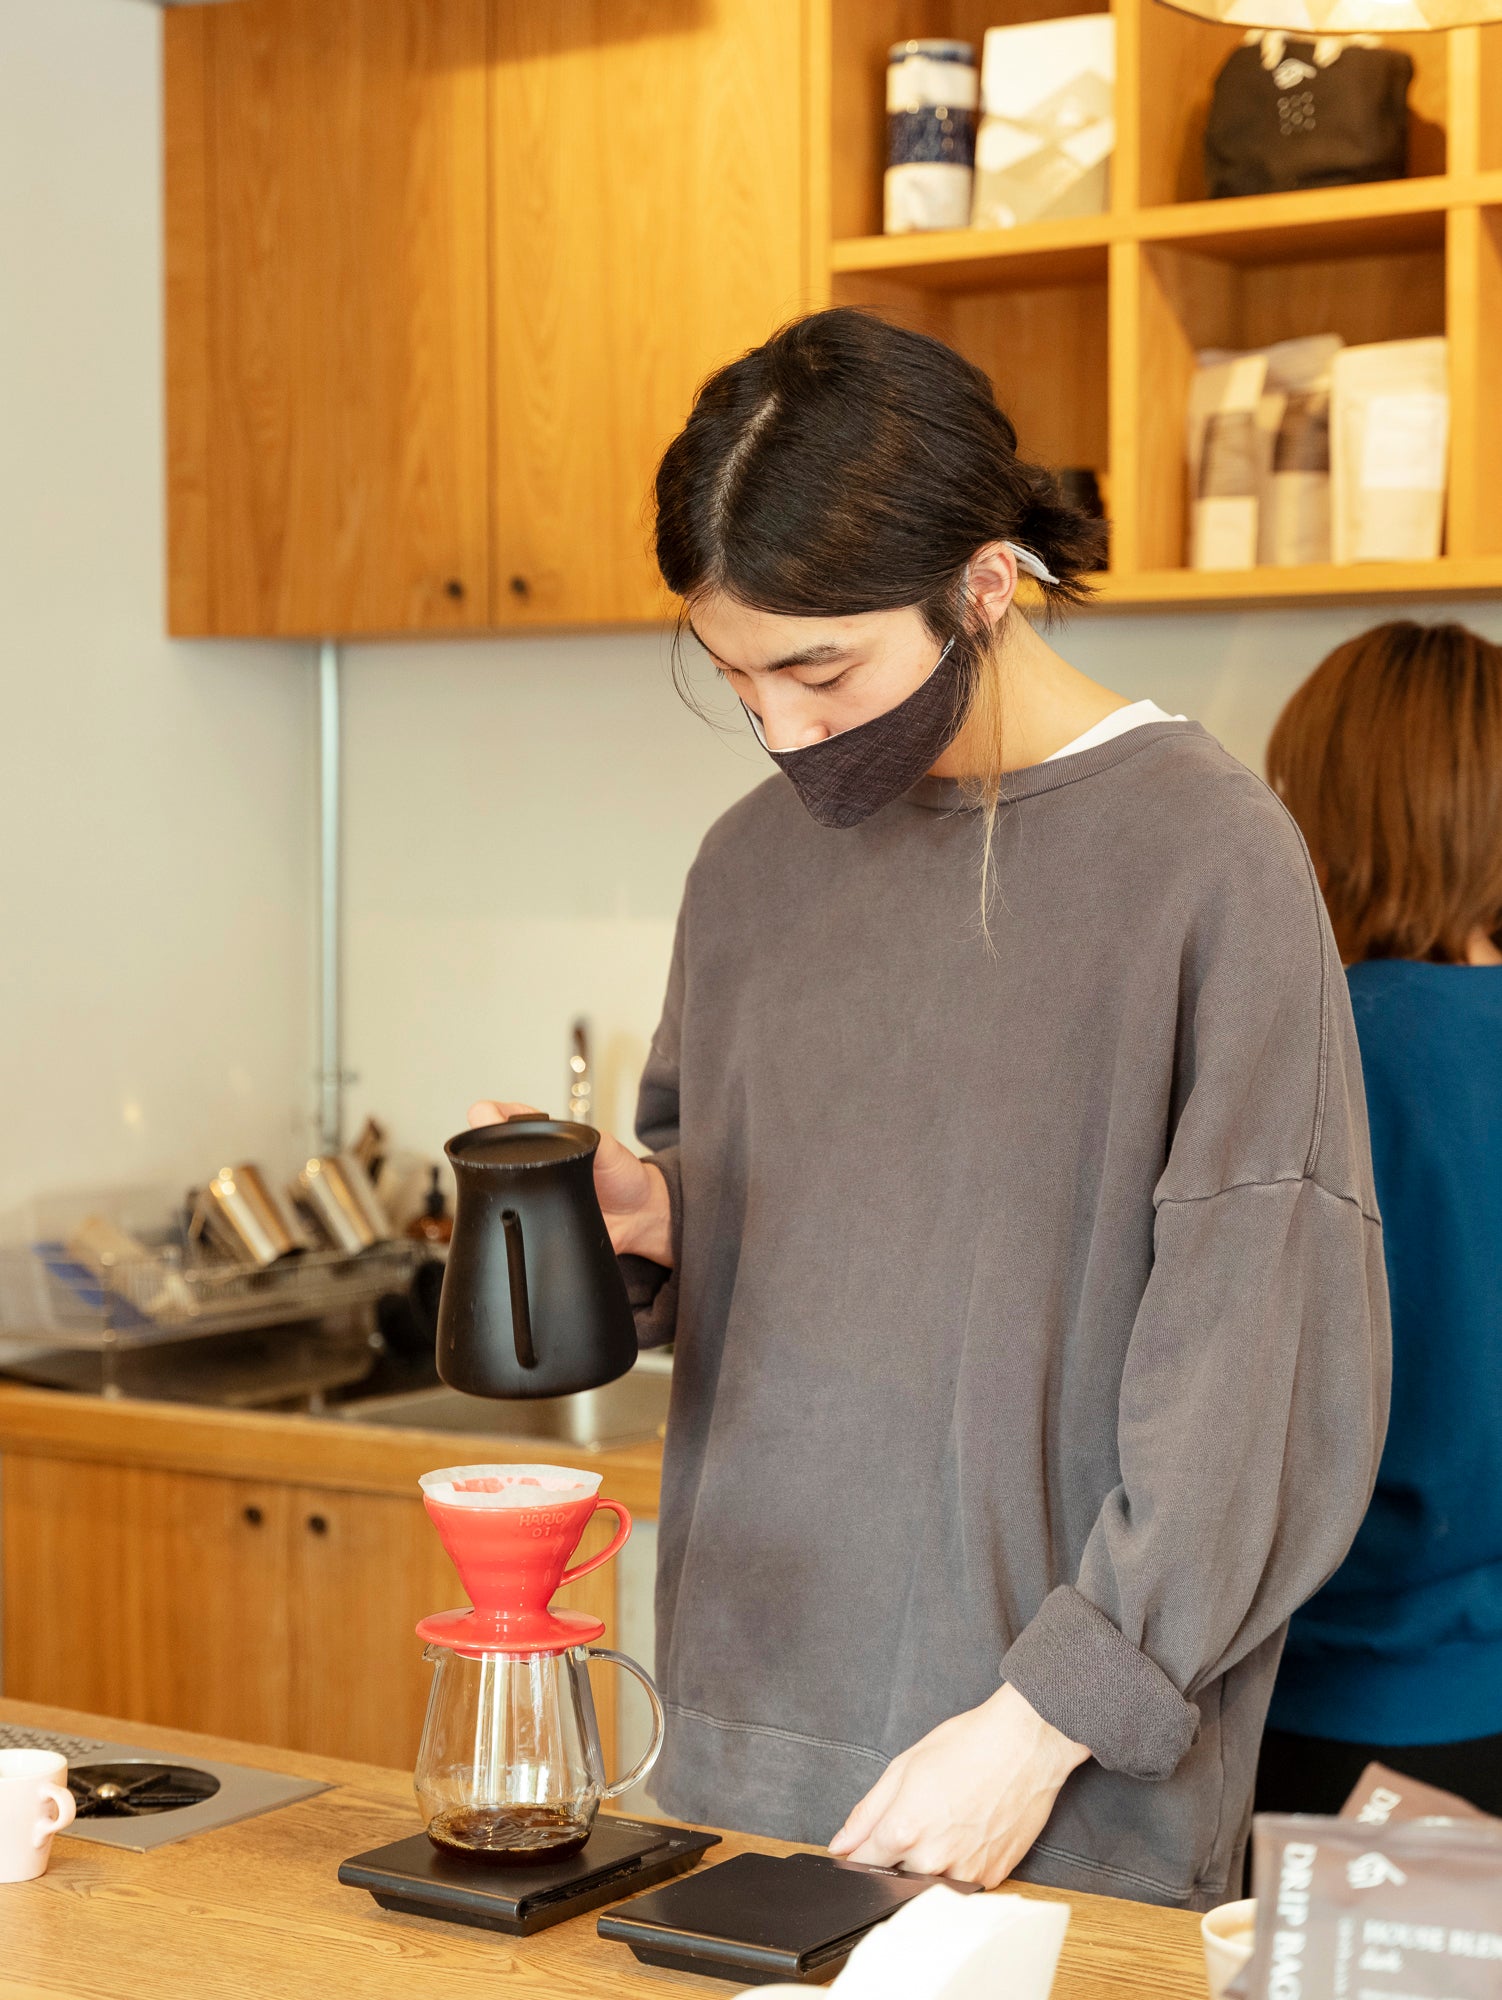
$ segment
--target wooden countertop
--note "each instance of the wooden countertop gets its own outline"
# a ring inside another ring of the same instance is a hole
[[[241,1761],[329,1781],[335,1789],[276,1811],[139,1855],[59,1836],[48,1874],[34,1883],[0,1885],[0,2000],[190,2000],[303,2000],[455,2000],[503,1991],[512,2000],[670,2000],[674,1993],[732,1996],[736,1985],[641,1967],[625,1948],[597,1938],[594,1913],[523,1940],[381,1911],[367,1895],[337,1883],[341,1859],[418,1829],[408,1774],[32,1705],[0,1700],[0,1719]],[[1053,2000],[1205,2000],[1205,1982],[1195,1916],[1087,1895],[1069,1895],[1072,1915]],[[790,1853],[781,1843],[729,1835],[717,1858],[747,1849]]]
[[[219,1410],[204,1406],[114,1399],[4,1384],[0,1389],[0,1451],[257,1479],[346,1491],[416,1496],[418,1475],[436,1466],[483,1457],[500,1462],[546,1461],[602,1473],[607,1492],[646,1519],[657,1515],[663,1450],[658,1442],[583,1453],[558,1442],[427,1431],[332,1418]]]

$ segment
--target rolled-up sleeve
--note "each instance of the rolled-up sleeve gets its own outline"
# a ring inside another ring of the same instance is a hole
[[[1387,1306],[1379,1224],[1358,1203],[1307,1180],[1230,1189],[1204,1200],[1163,1202],[1157,1215],[1154,1271],[1134,1329],[1121,1393],[1119,1482],[1099,1512],[1074,1584],[1054,1589],[1005,1655],[1002,1674],[1042,1714],[1111,1769],[1148,1780],[1172,1774],[1198,1727],[1195,1692],[1267,1640],[1340,1565],[1369,1502],[1385,1428],[1388,1372]]]

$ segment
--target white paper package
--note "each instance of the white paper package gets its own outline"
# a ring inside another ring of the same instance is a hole
[[[972,225],[979,227],[1010,227],[1042,219],[1104,212],[1109,207],[1109,167],[1114,145],[1115,34],[1113,16],[1103,12],[989,29],[985,36],[981,84],[981,118],[976,145]]]
[[[1428,560],[1441,554],[1450,417],[1446,341],[1442,336],[1343,348],[1333,364],[1331,400],[1332,537],[1334,561],[1341,563]]]
[[[831,2000],[1048,2000],[1070,1915],[1068,1903],[1007,1894],[966,1896],[939,1884],[919,1895],[862,1938],[828,1990]],[[738,2000],[788,2000],[808,1993],[807,1987],[788,1984],[753,1988]]]

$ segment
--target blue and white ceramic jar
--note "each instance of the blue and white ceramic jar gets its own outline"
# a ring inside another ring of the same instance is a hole
[[[962,41],[923,39],[900,42],[889,50],[887,77],[887,165],[884,184],[884,227],[886,234],[965,227],[969,224],[979,88],[974,45]]]

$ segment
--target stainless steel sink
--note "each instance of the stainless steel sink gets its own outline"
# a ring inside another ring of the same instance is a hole
[[[672,1370],[671,1356],[647,1350],[628,1374],[601,1388],[570,1396],[520,1401],[475,1398],[442,1386],[341,1404],[329,1413],[349,1422],[456,1433],[479,1437],[533,1438],[564,1443],[577,1450],[598,1450],[659,1437],[666,1422]]]

